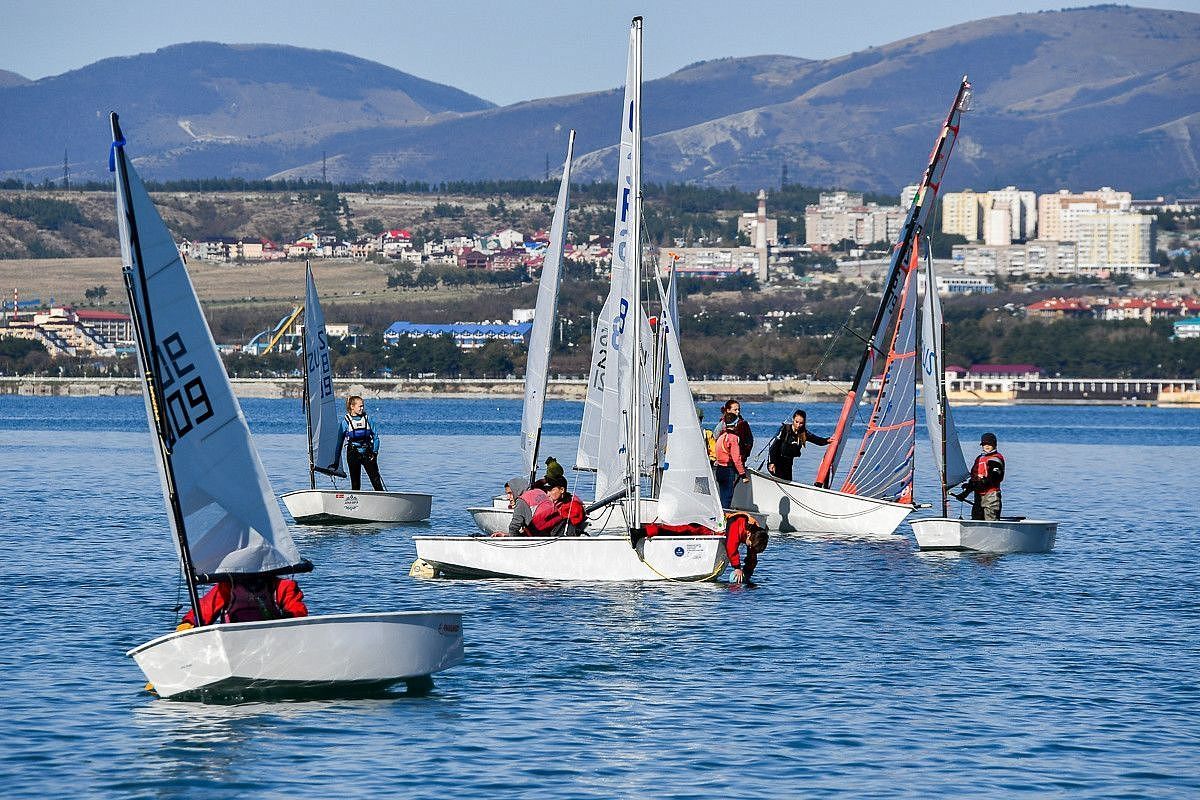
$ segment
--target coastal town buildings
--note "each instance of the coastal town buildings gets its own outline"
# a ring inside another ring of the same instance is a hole
[[[805,210],[805,244],[818,249],[827,250],[846,239],[860,245],[866,245],[878,242],[893,242],[898,238],[906,211],[899,206],[881,206],[875,203],[863,203],[863,194],[840,191],[819,194],[819,204],[807,206]]]

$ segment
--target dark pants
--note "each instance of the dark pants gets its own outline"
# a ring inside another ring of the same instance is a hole
[[[976,494],[972,507],[972,520],[980,520],[999,521],[1001,514],[1002,502],[1001,493],[997,491],[986,494]]]
[[[735,467],[717,465],[715,468],[715,476],[718,486],[722,508],[732,508],[732,500],[738,479],[738,474]]]
[[[774,464],[774,468],[773,476],[781,480],[789,481],[793,481],[793,468],[794,458],[782,458]]]
[[[371,453],[360,455],[356,449],[350,447],[347,451],[347,463],[349,470],[351,485],[351,489],[357,491],[361,486],[361,475],[360,468],[365,469],[375,491],[384,491],[384,486],[379,471],[375,454]]]

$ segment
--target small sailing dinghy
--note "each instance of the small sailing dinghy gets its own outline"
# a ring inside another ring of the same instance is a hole
[[[970,473],[951,414],[947,398],[944,358],[944,320],[931,256],[926,258],[926,289],[922,307],[921,337],[923,401],[929,437],[941,483],[942,517],[919,519],[910,521],[918,547],[922,550],[955,550],[988,553],[1047,553],[1054,547],[1058,522],[1009,517],[994,521],[949,518],[949,488],[965,482]]]
[[[681,457],[678,468],[665,469],[662,490],[656,504],[641,497],[640,479],[653,451],[653,429],[641,423],[650,393],[642,390],[648,323],[638,300],[641,265],[640,231],[641,221],[641,79],[642,17],[632,20],[622,116],[611,293],[597,326],[598,359],[595,354],[580,446],[590,466],[596,470],[598,503],[608,510],[620,499],[620,518],[613,511],[608,519],[620,519],[620,528],[601,527],[597,535],[552,537],[414,536],[418,557],[442,577],[514,577],[546,580],[643,581],[663,580],[696,581],[717,579],[727,567],[724,535],[641,536],[641,521],[650,507],[660,523],[683,524],[700,519],[719,532],[724,521],[681,361],[674,375],[689,399],[672,405],[686,408],[692,416],[694,443],[706,475],[690,474],[689,459]],[[676,434],[681,443],[688,434],[682,424]],[[530,429],[523,429],[526,443]]]
[[[307,276],[302,351],[305,372],[304,403],[308,440],[310,489],[285,493],[281,498],[297,524],[409,523],[428,520],[431,514],[432,495],[424,493],[385,491],[362,491],[337,488],[317,489],[316,473],[332,477],[346,477],[340,467],[339,430],[339,412],[333,388],[333,367],[324,318],[310,265],[306,265]]]
[[[115,172],[116,206],[125,281],[133,322],[149,428],[154,436],[156,461],[191,605],[200,608],[199,585],[237,576],[270,576],[310,571],[313,565],[299,556],[251,439],[177,247],[126,154],[116,113],[111,115],[113,138],[110,167]],[[166,634],[128,651],[162,698],[216,700],[248,696],[302,696],[363,692],[403,682],[426,686],[430,675],[459,663],[464,656],[460,613],[422,611],[332,615],[205,625]]]
[[[869,538],[891,536],[912,510],[913,447],[916,419],[914,378],[915,371],[916,289],[912,276],[917,264],[913,254],[937,200],[938,191],[970,97],[970,85],[964,76],[944,122],[893,252],[881,299],[852,384],[813,484],[783,480],[764,472],[750,470],[750,483],[737,486],[733,507],[764,513],[768,529],[796,533]],[[838,490],[832,487],[869,381],[878,373],[882,383],[852,465]],[[880,345],[890,333],[890,345],[886,351]]]

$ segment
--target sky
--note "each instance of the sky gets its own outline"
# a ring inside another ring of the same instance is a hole
[[[1006,14],[1073,7],[1062,0],[972,0],[866,0],[833,3],[808,0],[529,0],[426,0],[422,2],[351,0],[0,0],[0,67],[34,80],[79,68],[103,58],[136,54],[183,42],[272,43],[345,52],[466,91],[499,104],[614,87],[623,83],[628,22],[636,13],[645,16],[644,71],[647,79],[658,78],[696,61],[733,56],[780,54],[819,59],[834,57],[971,20]],[[1150,0],[1137,6],[1200,12],[1200,0]]]

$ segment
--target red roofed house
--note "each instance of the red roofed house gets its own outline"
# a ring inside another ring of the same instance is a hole
[[[1079,298],[1068,298],[1058,297],[1039,301],[1026,306],[1026,312],[1028,316],[1052,319],[1093,317],[1093,308],[1091,303]]]
[[[1109,302],[1103,309],[1102,318],[1109,321],[1138,320],[1150,323],[1153,306],[1153,302],[1142,298],[1117,298]]]
[[[487,253],[475,250],[465,250],[458,255],[458,266],[470,269],[488,269],[492,260]]]
[[[78,309],[73,312],[78,322],[115,346],[127,346],[133,344],[133,337],[131,317],[123,313],[110,311],[89,309]]]
[[[412,239],[412,234],[407,230],[390,230],[383,232],[380,236],[380,245],[381,251],[385,256],[392,257],[399,257],[402,251],[411,250],[413,246]]]

